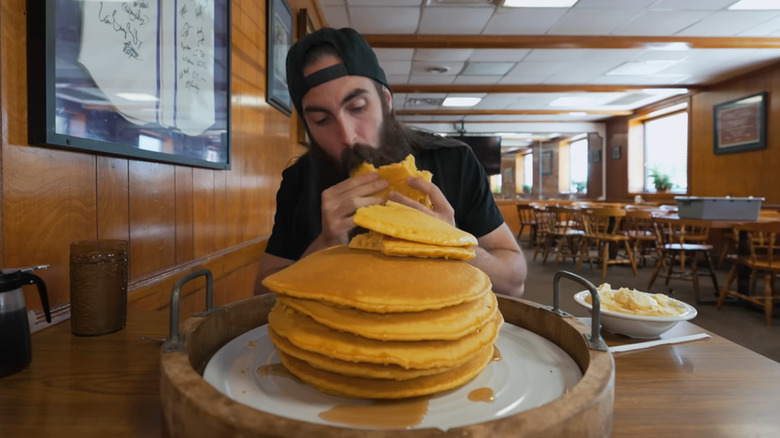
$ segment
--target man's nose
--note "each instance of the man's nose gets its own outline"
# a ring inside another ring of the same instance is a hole
[[[351,147],[357,140],[356,127],[353,121],[348,118],[342,118],[344,117],[338,119],[338,133],[340,142]]]

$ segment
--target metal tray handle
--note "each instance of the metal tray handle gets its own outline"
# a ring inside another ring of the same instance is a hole
[[[184,346],[185,335],[179,333],[178,323],[179,319],[179,300],[181,289],[186,283],[198,277],[202,276],[206,276],[206,310],[194,314],[194,316],[200,317],[207,316],[222,309],[222,307],[213,308],[213,273],[208,269],[201,269],[189,273],[185,275],[177,281],[172,290],[170,306],[170,324],[169,335],[163,343],[163,352],[167,353],[179,351],[183,350]]]
[[[559,271],[554,274],[553,307],[545,306],[543,308],[553,313],[562,317],[572,317],[574,316],[560,309],[560,278],[565,277],[578,283],[584,286],[590,291],[592,299],[592,317],[591,334],[584,335],[589,344],[589,348],[593,350],[604,351],[608,351],[608,347],[603,339],[600,335],[600,300],[597,288],[588,280],[576,274],[566,271]]]

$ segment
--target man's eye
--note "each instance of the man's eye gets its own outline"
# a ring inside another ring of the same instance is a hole
[[[364,104],[360,104],[362,105],[358,105],[351,107],[350,106],[350,111],[354,113],[361,112],[365,110],[366,109],[366,105]]]
[[[323,118],[319,119],[313,120],[313,124],[317,126],[322,126],[326,124],[328,120],[328,118]]]

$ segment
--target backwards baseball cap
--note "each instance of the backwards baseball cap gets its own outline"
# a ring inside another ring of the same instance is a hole
[[[337,78],[349,75],[363,76],[378,81],[390,89],[385,73],[379,65],[376,55],[365,39],[358,32],[351,28],[334,29],[330,28],[322,28],[305,36],[293,45],[287,54],[286,65],[287,80],[291,99],[299,115],[302,115],[302,99],[309,90],[321,84]],[[309,49],[322,44],[331,44],[342,62],[315,72],[307,76],[303,75],[304,60]]]

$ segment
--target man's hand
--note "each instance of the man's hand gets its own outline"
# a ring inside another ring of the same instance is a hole
[[[353,216],[358,208],[383,203],[384,199],[371,195],[386,188],[388,183],[380,178],[377,173],[369,173],[350,178],[323,191],[322,196],[322,233],[317,240],[325,247],[344,244],[348,244],[348,232],[354,227]]]
[[[423,204],[401,194],[396,192],[389,193],[389,199],[402,204],[426,213],[446,222],[455,227],[454,210],[445,196],[436,185],[422,178],[416,177],[407,177],[407,184],[411,187],[427,194],[434,209],[430,209]]]

